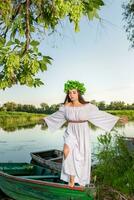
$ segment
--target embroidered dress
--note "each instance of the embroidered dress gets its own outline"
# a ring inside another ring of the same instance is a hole
[[[63,136],[64,140],[64,143],[68,145],[70,151],[69,152],[65,160],[63,156],[63,159],[61,173],[61,174],[60,178],[68,183],[69,181],[70,174],[71,175],[75,176],[75,183],[85,186],[85,185],[90,183],[91,160],[91,137],[90,128],[87,121],[86,122],[80,123],[69,122]],[[47,124],[50,131],[54,131],[61,127],[65,122],[67,120],[76,120],[74,121],[83,120],[87,120],[95,125],[100,128],[103,129],[108,132],[112,130],[112,129],[118,120],[120,118],[104,111],[99,110],[99,108],[91,103],[86,103],[88,104],[84,104],[81,106],[73,106],[61,105],[58,111],[44,118],[44,119]]]

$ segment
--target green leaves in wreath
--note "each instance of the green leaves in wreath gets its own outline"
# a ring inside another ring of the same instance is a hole
[[[79,90],[82,95],[85,93],[86,89],[84,85],[84,83],[80,83],[79,81],[73,80],[75,81],[71,80],[68,80],[64,85],[64,92],[66,93],[70,90],[75,89]]]

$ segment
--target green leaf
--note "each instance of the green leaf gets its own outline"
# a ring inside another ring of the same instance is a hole
[[[97,13],[97,9],[95,7],[92,11],[88,12],[88,16],[89,20],[93,20],[94,17],[98,15],[95,14]]]
[[[47,70],[47,66],[46,63],[44,63],[41,59],[40,64],[40,69],[42,72]]]
[[[13,45],[15,43],[11,40],[9,40],[6,45],[9,46]]]
[[[44,83],[38,78],[37,77],[34,81],[34,87],[37,87],[38,85],[38,87],[42,85],[44,85]]]
[[[39,45],[41,43],[37,42],[39,41],[33,40],[30,42],[30,46],[31,45],[35,47]]]
[[[6,39],[0,36],[0,46],[4,46],[4,45],[6,41]]]
[[[53,60],[51,57],[47,56],[43,56],[43,62],[46,63],[52,64],[51,61],[52,60]]]
[[[15,39],[15,43],[20,44],[20,41],[17,39]]]

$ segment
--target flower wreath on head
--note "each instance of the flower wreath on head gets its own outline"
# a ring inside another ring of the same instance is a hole
[[[85,93],[86,89],[84,85],[84,83],[79,83],[81,82],[74,80],[76,81],[70,80],[68,80],[64,85],[64,92],[66,93],[70,90],[75,89],[79,90],[81,95],[83,95]]]

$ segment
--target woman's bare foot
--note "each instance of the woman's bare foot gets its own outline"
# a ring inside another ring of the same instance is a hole
[[[73,187],[74,187],[74,183],[70,183],[69,181],[68,186]]]
[[[68,184],[70,187],[74,187],[74,183],[75,185],[74,180],[74,176],[70,175],[70,180]]]

